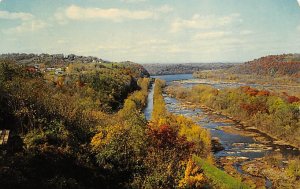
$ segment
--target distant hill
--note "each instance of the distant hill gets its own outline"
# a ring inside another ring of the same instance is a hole
[[[270,76],[281,75],[287,75],[295,77],[300,77],[300,54],[284,54],[282,55],[271,55],[267,56],[247,62],[241,65],[236,66],[230,69],[233,73],[242,74],[251,74],[266,75]]]
[[[9,54],[4,54],[0,55],[0,59],[7,59],[15,61],[19,64],[26,64],[39,63],[43,63],[49,65],[53,64],[70,63],[96,63],[104,63],[108,62],[96,57],[90,56],[87,57],[83,56],[79,56],[72,54],[67,55],[61,54],[44,54],[46,53],[40,54],[36,54],[30,53],[32,54],[20,53],[11,53]]]
[[[178,74],[191,74],[197,71],[206,70],[210,70],[221,69],[230,68],[237,64],[231,63],[183,63],[181,64],[143,64],[143,65],[151,75],[159,75]]]
[[[128,61],[124,62],[119,62],[119,63],[107,61],[96,57],[90,56],[80,56],[72,54],[67,55],[61,54],[37,54],[15,53],[11,53],[9,54],[4,54],[0,55],[0,60],[10,60],[17,63],[18,64],[26,65],[26,66],[38,64],[43,64],[47,67],[56,67],[67,66],[68,64],[77,63],[87,64],[92,63],[99,64],[99,66],[104,65],[102,66],[109,67],[123,67],[125,68],[130,67],[130,70],[135,72],[136,77],[149,77],[150,75],[148,72],[142,65]]]

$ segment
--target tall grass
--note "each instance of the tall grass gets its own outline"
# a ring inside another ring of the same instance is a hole
[[[234,178],[223,171],[219,169],[213,165],[202,159],[196,156],[193,156],[194,161],[200,166],[204,173],[206,177],[210,180],[210,184],[215,188],[222,189],[250,189],[250,187],[245,184],[241,182],[241,180]]]

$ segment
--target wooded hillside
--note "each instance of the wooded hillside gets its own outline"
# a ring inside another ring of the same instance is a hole
[[[240,74],[251,74],[264,75],[273,76],[278,75],[282,76],[283,75],[287,75],[295,77],[300,77],[300,54],[285,54],[281,55],[271,55],[250,61],[243,64],[235,67],[231,69],[232,72]]]
[[[80,56],[72,54],[67,55],[61,54],[36,54],[16,53],[12,53],[10,54],[4,54],[0,55],[0,60],[9,60],[18,64],[25,66],[30,66],[39,65],[39,67],[49,67],[47,68],[55,67],[53,68],[65,67],[69,65],[70,64],[78,63],[85,64],[99,64],[96,66],[101,67],[112,67],[127,68],[131,69],[131,72],[135,72],[135,76],[138,77],[150,76],[146,69],[142,66],[133,62],[128,61],[122,62],[113,62],[101,59],[96,57],[90,56]]]
[[[206,70],[212,70],[229,68],[235,65],[236,64],[230,63],[184,63],[182,64],[143,64],[144,67],[149,71],[150,75],[161,75],[180,74],[191,74],[197,71]]]
[[[42,62],[36,65],[32,62],[26,65],[18,63],[23,59],[14,60],[10,59],[1,59],[0,64],[0,129],[5,129],[11,131],[6,145],[0,145],[0,178],[1,186],[7,188],[121,188],[132,179],[134,173],[131,169],[138,166],[134,158],[126,154],[125,162],[116,161],[126,167],[121,168],[107,166],[114,164],[107,153],[111,153],[114,158],[124,159],[123,147],[128,151],[134,147],[129,144],[124,146],[125,142],[118,142],[107,151],[103,150],[99,151],[91,149],[91,145],[95,146],[95,141],[101,143],[102,138],[91,140],[101,130],[109,130],[119,139],[121,138],[117,131],[111,126],[117,123],[128,128],[130,124],[134,124],[139,121],[139,125],[146,127],[145,118],[140,114],[141,108],[146,105],[147,91],[149,83],[149,78],[141,78],[141,66],[131,63],[91,63],[47,64]],[[134,136],[129,137],[122,129],[123,136],[133,141]],[[113,147],[117,147],[116,153],[112,154]],[[136,104],[133,108],[130,103],[128,99]],[[103,163],[104,159],[108,161]]]

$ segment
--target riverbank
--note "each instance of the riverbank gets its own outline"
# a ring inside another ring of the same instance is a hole
[[[188,102],[190,101],[183,101],[182,99],[178,99],[181,103],[183,107],[189,107],[193,109],[198,108],[199,108],[205,112],[204,114],[213,114],[220,115],[226,117],[226,120],[223,119],[222,121],[234,123],[239,126],[231,127],[222,127],[218,128],[221,129],[227,132],[234,134],[239,134],[241,135],[254,137],[258,142],[265,143],[272,143],[277,145],[286,147],[286,148],[290,149],[290,148],[296,151],[299,151],[299,146],[298,146],[287,141],[284,141],[262,130],[257,128],[258,127],[248,125],[249,123],[227,114],[224,114],[223,112],[215,110],[203,104]]]
[[[294,175],[293,164],[297,164],[298,168],[295,169],[299,169],[299,158],[294,159],[290,159],[288,160],[278,153],[276,153],[264,157],[262,158],[257,158],[253,160],[243,163],[241,166],[242,171],[251,176],[256,177],[267,178],[271,183],[272,187],[277,188],[296,188],[296,189],[300,188],[300,180],[296,177],[300,177]]]
[[[300,88],[299,84],[300,84],[296,77],[287,76],[275,76],[277,77],[252,74],[236,74],[230,73],[225,70],[215,70],[213,71],[208,71],[195,73],[193,74],[194,78],[196,78],[200,80],[202,79],[209,80],[215,82],[231,83],[234,84],[238,83],[250,86],[253,85],[257,85],[265,89],[276,93],[289,91],[290,94],[293,95],[300,97]]]
[[[220,131],[216,130],[218,124],[234,124],[234,121],[224,117],[220,116],[214,117],[214,119],[211,118],[209,113],[204,112],[199,109],[194,105],[190,103],[186,103],[189,105],[181,104],[180,102],[166,96],[165,99],[168,105],[168,109],[176,114],[183,115],[193,119],[196,122],[204,128],[210,130],[212,137],[212,150],[215,155],[215,162],[218,167],[223,170],[230,175],[238,180],[240,180],[253,188],[260,188],[266,184],[264,178],[258,178],[242,173],[240,169],[235,165],[239,165],[245,161],[249,161],[251,157],[260,156],[266,152],[253,152],[249,151],[241,152],[244,148],[251,147],[253,141],[248,139],[244,140],[244,138],[250,138],[246,137],[231,136],[227,134],[224,138]],[[221,139],[216,136],[216,132],[222,135]],[[226,137],[235,137],[230,139]],[[224,142],[229,139],[230,142]],[[253,145],[254,148],[258,147]],[[232,142],[232,145],[228,144]],[[239,144],[243,144],[240,147]]]
[[[265,174],[253,174],[249,168],[250,172],[246,169],[244,169],[244,165],[246,166],[248,162],[252,162],[254,166],[256,161],[267,161],[266,159],[260,160],[263,158],[251,158],[245,157],[241,154],[250,153],[259,153],[272,154],[277,151],[281,151],[280,148],[277,148],[278,144],[272,144],[272,140],[261,133],[254,132],[253,128],[250,128],[250,130],[245,130],[242,124],[237,120],[232,117],[223,115],[221,112],[217,112],[210,108],[199,104],[194,104],[190,102],[186,102],[181,100],[172,102],[178,105],[172,107],[176,107],[173,111],[187,115],[192,118],[196,121],[202,121],[203,124],[211,124],[211,121],[206,118],[212,119],[219,126],[212,130],[214,132],[218,131],[222,131],[236,135],[240,135],[250,137],[254,139],[257,143],[246,144],[245,142],[237,143],[232,144],[233,148],[239,149],[238,152],[241,156],[240,156],[234,151],[224,148],[223,146],[220,148],[221,141],[217,138],[213,137],[212,141],[216,141],[216,146],[220,149],[213,152],[218,155],[218,151],[222,151],[225,150],[227,154],[226,156],[217,156],[217,165],[226,172],[235,178],[240,179],[245,183],[256,188],[270,188],[273,182],[276,183],[278,178]],[[263,164],[258,164],[261,165],[260,170],[268,170],[268,174],[272,172],[272,167],[268,166],[268,162]],[[288,173],[284,173],[283,176],[286,175]],[[290,180],[286,179],[286,183]],[[282,158],[281,162],[285,160]],[[213,142],[211,143],[215,146]],[[251,167],[251,164],[248,165]],[[211,116],[216,115],[218,116]]]
[[[219,158],[218,163],[219,166],[224,169],[225,172],[238,179],[242,180],[242,182],[247,183],[247,185],[251,186],[251,188],[263,188],[267,187],[266,184],[266,178],[262,176],[253,175],[246,173],[248,172],[243,171],[241,167],[244,162],[249,161],[249,159],[247,159],[244,157],[226,156],[228,157],[223,157]]]

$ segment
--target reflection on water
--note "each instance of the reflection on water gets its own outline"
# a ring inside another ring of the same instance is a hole
[[[231,82],[227,82],[215,81],[204,79],[187,79],[189,80],[174,81],[174,83],[180,84],[184,86],[189,88],[199,84],[205,84],[210,85],[215,88],[218,89],[231,88],[235,88],[243,86],[248,86],[260,89],[264,89],[270,87],[270,85],[252,84],[243,83]]]
[[[174,75],[167,75],[151,76],[154,78],[158,78],[164,80],[168,83],[168,82],[177,81],[184,80],[188,80],[193,78],[192,74],[176,74]]]
[[[153,100],[154,90],[155,84],[152,84],[150,90],[149,94],[148,95],[147,101],[147,105],[145,109],[144,110],[144,114],[146,118],[146,120],[150,120],[151,118],[152,113],[153,109]]]
[[[146,120],[150,120],[151,118],[152,113],[153,109],[153,102],[154,88],[155,84],[152,84],[152,85],[149,91],[150,91],[148,95],[147,101],[147,105],[145,109],[144,108],[144,113]],[[168,83],[177,80],[183,80],[192,79],[192,74],[178,74],[176,75],[169,75],[153,76],[153,78],[159,78],[166,81]]]

